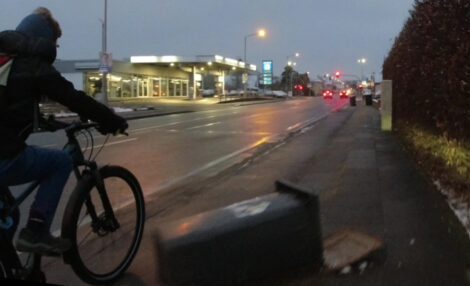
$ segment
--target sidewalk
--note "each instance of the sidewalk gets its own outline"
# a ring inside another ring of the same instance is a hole
[[[185,198],[186,204],[174,206],[165,210],[167,220],[184,217],[274,191],[273,183],[276,179],[286,178],[320,195],[320,203],[323,237],[345,227],[352,227],[382,239],[385,243],[384,262],[367,261],[366,268],[342,275],[338,274],[321,275],[308,272],[299,277],[298,273],[287,273],[256,282],[251,285],[454,285],[470,285],[470,239],[442,196],[422,176],[392,134],[380,131],[380,114],[375,108],[360,105],[331,115],[312,130],[301,135],[266,156],[255,161],[234,176],[221,177],[199,192],[194,190],[192,195]],[[150,230],[162,220],[155,217],[149,220]],[[328,135],[329,139],[322,142],[317,140],[319,133]],[[145,285],[155,285],[156,281],[152,280],[145,280]],[[157,261],[147,255],[146,261]],[[304,154],[314,154],[306,159]],[[334,126],[327,130],[325,125]]]
[[[277,146],[267,155],[261,155],[255,160],[246,160],[232,167],[210,180],[184,186],[147,198],[147,214],[146,229],[139,253],[129,271],[116,285],[162,285],[158,280],[157,265],[153,233],[158,225],[164,222],[192,215],[272,192],[275,180],[285,178],[319,195],[323,237],[345,227],[353,227],[383,240],[385,247],[383,262],[368,261],[361,270],[354,268],[348,274],[288,273],[278,273],[250,285],[396,285],[470,285],[470,240],[464,229],[440,194],[420,173],[407,154],[398,143],[394,135],[380,131],[380,114],[374,107],[359,105],[334,112],[307,131]],[[83,285],[60,260],[44,268],[50,282],[64,285]],[[260,149],[258,154],[264,154],[266,150]]]
[[[462,226],[441,195],[421,174],[393,135],[380,130],[380,117],[376,109],[364,106],[359,106],[345,126],[337,132],[332,140],[308,166],[298,183],[319,193],[321,201],[322,224],[324,236],[342,227],[354,227],[383,239],[386,247],[386,256],[385,263],[381,265],[369,265],[363,272],[337,276],[316,277],[312,279],[317,285],[470,285],[470,240]],[[287,285],[303,285],[294,282]]]

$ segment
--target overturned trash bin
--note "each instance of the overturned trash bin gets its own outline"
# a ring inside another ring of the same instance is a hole
[[[159,226],[155,234],[158,259],[158,273],[161,280],[167,285],[224,285],[239,284],[249,280],[267,277],[306,266],[313,271],[318,271],[323,264],[323,252],[319,213],[319,201],[316,195],[285,181],[276,181],[276,192],[196,215]]]

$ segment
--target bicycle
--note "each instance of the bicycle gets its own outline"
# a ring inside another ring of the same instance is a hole
[[[113,282],[123,275],[130,265],[138,250],[143,235],[145,216],[145,206],[144,197],[139,182],[131,172],[121,166],[105,166],[99,168],[95,160],[110,136],[106,137],[105,142],[93,159],[94,142],[93,135],[90,129],[100,127],[97,123],[74,122],[70,124],[54,121],[57,126],[50,131],[64,128],[68,141],[63,148],[73,159],[73,172],[77,180],[77,184],[67,203],[61,226],[61,236],[68,239],[72,242],[72,247],[62,255],[65,263],[70,265],[78,277],[89,284],[105,284]],[[19,206],[35,189],[40,183],[34,182],[15,199],[11,194],[8,188],[6,192],[0,193],[0,277],[45,282],[46,278],[41,269],[41,256],[37,254],[30,254],[24,263],[13,246],[13,237],[19,222]],[[81,149],[80,144],[77,138],[78,134],[84,134],[88,144],[91,138],[91,148]],[[88,159],[85,158],[85,150],[91,150]],[[124,198],[118,196],[124,194]],[[115,265],[109,265],[116,261]]]

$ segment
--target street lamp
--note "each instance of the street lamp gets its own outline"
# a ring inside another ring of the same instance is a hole
[[[295,53],[295,54],[287,56],[287,62],[288,66],[295,66],[296,64],[296,63],[289,60],[292,57],[296,57],[296,58],[300,57],[300,53],[298,52]],[[290,74],[290,85],[291,95],[293,95],[293,73],[294,69],[292,67],[292,70]]]
[[[253,33],[245,36],[244,39],[244,69],[246,76],[244,77],[247,77],[246,68],[246,47],[248,37],[257,36],[261,38],[262,38],[266,36],[266,32],[264,29],[260,29],[255,33]],[[245,80],[244,87],[244,97],[246,94],[246,87],[247,85]]]
[[[363,67],[366,62],[366,59],[364,58],[360,58],[362,59],[358,59],[357,61],[361,66],[361,82],[363,79]]]
[[[245,36],[244,39],[244,61],[246,65],[246,46],[247,40],[248,38],[253,36],[257,36],[261,38],[265,37],[266,35],[266,31],[264,29],[260,29],[255,33],[253,33]]]

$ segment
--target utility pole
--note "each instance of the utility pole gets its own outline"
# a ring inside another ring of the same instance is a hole
[[[102,23],[102,57],[108,58],[106,57],[107,49],[107,0],[104,0],[104,20]],[[108,72],[106,69],[103,73],[102,80],[102,89],[101,91],[103,95],[103,101],[102,103],[106,105],[108,104],[108,100],[107,81],[107,76]],[[104,59],[99,59],[102,60]]]

